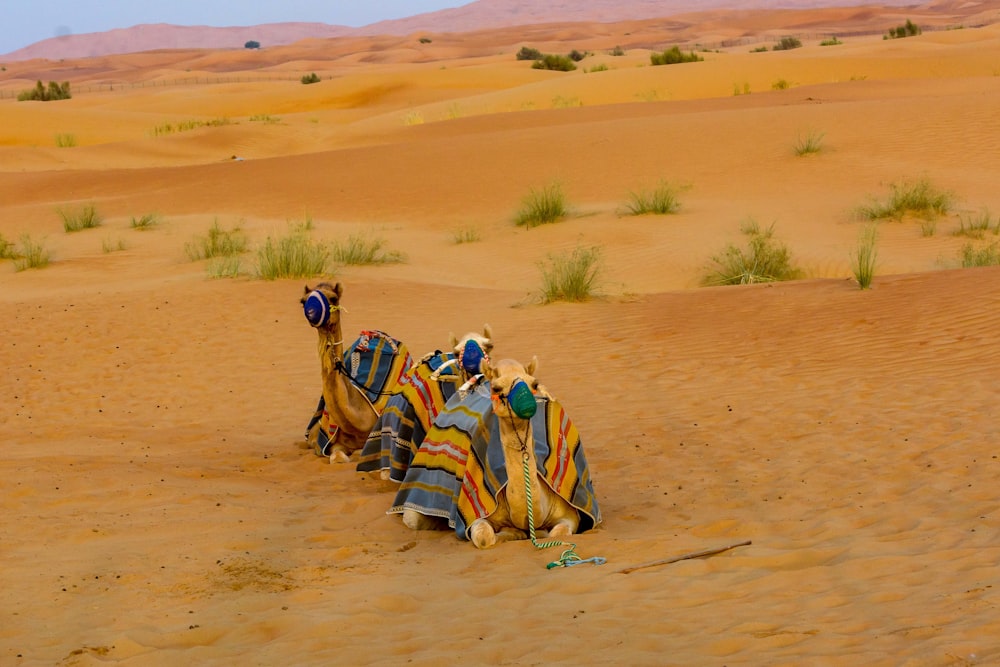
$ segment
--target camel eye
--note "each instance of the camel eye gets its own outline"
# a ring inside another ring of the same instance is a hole
[[[532,391],[537,390],[539,386],[539,382],[536,380],[532,380],[531,385]]]

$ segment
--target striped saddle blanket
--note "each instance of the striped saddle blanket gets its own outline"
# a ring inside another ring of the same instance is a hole
[[[455,354],[436,351],[423,359],[409,370],[400,380],[400,390],[388,400],[359,457],[357,471],[365,474],[389,469],[390,480],[402,482],[414,455],[436,418],[456,391],[456,382],[431,379],[432,374],[448,362],[456,358]]]
[[[485,383],[464,396],[454,395],[439,415],[413,457],[389,513],[402,513],[404,509],[412,509],[424,515],[445,518],[461,539],[469,539],[468,530],[474,520],[489,516],[497,509],[497,495],[508,481],[499,434],[498,421],[493,412],[489,384]],[[551,488],[581,512],[580,532],[593,528],[602,520],[581,440],[577,431],[559,402],[537,397],[538,409],[532,419],[533,445],[539,471]]]
[[[393,394],[397,393],[401,381],[413,364],[412,358],[404,344],[384,332],[376,330],[365,330],[344,352],[343,365],[353,380],[355,388],[366,396],[374,411],[380,415]],[[321,394],[317,407],[306,428],[306,439],[314,444],[317,455],[328,456],[337,436],[340,427],[330,423],[324,398]]]

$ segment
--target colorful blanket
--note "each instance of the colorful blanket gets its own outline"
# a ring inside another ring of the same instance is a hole
[[[432,380],[431,375],[444,364],[456,358],[456,354],[437,351],[410,368],[400,381],[400,391],[390,398],[368,438],[359,458],[356,471],[364,473],[389,470],[390,480],[402,482],[418,447],[430,429],[433,422],[456,391],[456,381]]]
[[[402,379],[413,364],[412,358],[404,344],[385,333],[377,330],[364,330],[344,353],[343,365],[354,382],[355,388],[366,396],[376,414],[380,414],[386,406],[393,394],[397,392]],[[324,398],[321,394],[317,407],[306,428],[306,440],[313,443],[318,455],[329,456],[331,447],[336,442],[339,426],[330,423]]]
[[[469,539],[468,530],[474,520],[491,515],[497,508],[497,495],[508,481],[501,448],[498,421],[493,412],[488,383],[478,387],[464,398],[457,394],[450,400],[433,425],[414,456],[389,513],[401,513],[405,509],[411,509],[425,515],[445,518],[461,539]],[[602,522],[580,436],[559,402],[537,397],[539,408],[532,419],[534,450],[539,470],[551,488],[581,512],[580,533]]]

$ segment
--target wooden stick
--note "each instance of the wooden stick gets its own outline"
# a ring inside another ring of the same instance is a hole
[[[735,548],[752,544],[751,540],[747,540],[741,542],[717,548],[707,549],[702,551],[694,552],[661,560],[654,561],[619,570],[619,573],[627,574],[637,570],[655,566],[663,565],[689,559],[701,558],[718,554]]]

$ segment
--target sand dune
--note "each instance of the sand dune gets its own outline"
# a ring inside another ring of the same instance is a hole
[[[670,45],[662,21],[610,25],[537,27],[530,42],[555,53],[583,47],[594,52],[572,73],[541,72],[513,58],[523,42],[509,29],[433,37],[431,54],[392,37],[306,42],[258,54],[175,50],[66,62],[29,61],[7,65],[0,90],[16,91],[38,79],[72,80],[74,98],[51,104],[0,99],[0,236],[18,245],[26,233],[53,253],[48,268],[20,271],[0,260],[2,498],[0,532],[0,663],[5,665],[344,664],[815,664],[956,665],[1000,662],[1000,619],[994,575],[1000,532],[996,494],[1000,267],[959,269],[960,248],[997,242],[952,234],[985,209],[999,227],[1000,31],[995,24],[890,41],[873,34],[784,52],[751,53],[746,44],[705,52],[701,63],[651,68],[649,52]],[[314,337],[298,302],[304,280],[211,279],[205,262],[190,262],[184,247],[216,222],[245,229],[253,248],[307,220],[317,241],[369,233],[407,256],[406,263],[334,269],[345,288],[346,328],[388,330],[418,354],[447,345],[448,334],[492,325],[499,356],[540,359],[539,377],[568,410],[583,437],[605,523],[576,538],[580,555],[607,557],[607,564],[546,570],[555,555],[519,541],[482,552],[450,533],[414,533],[386,514],[394,488],[315,456],[300,440],[320,389]],[[879,224],[877,273],[872,290],[858,290],[849,265],[863,226],[854,211],[902,180],[922,178],[953,195],[954,207],[932,223],[911,217]],[[805,276],[791,283],[699,288],[709,264],[750,218],[773,228]],[[540,264],[575,247],[600,249],[600,296],[586,303],[539,305]],[[524,231],[511,218],[529,188],[561,183],[571,210],[560,223]],[[802,22],[802,14],[778,12],[789,23],[762,23],[756,13],[704,14],[706,42],[745,32],[765,43]],[[681,210],[673,216],[625,216],[628,193],[662,179],[681,186]],[[105,218],[98,228],[65,234],[57,210],[92,203]],[[630,566],[746,540],[753,543],[718,555],[623,573]],[[810,132],[823,137],[820,153],[796,157],[793,144]],[[812,21],[839,26],[849,10],[825,10]],[[131,218],[158,213],[162,224],[140,233]],[[959,10],[941,5],[936,20],[954,23]],[[461,229],[478,232],[479,242],[456,244]],[[626,56],[607,55],[629,31]],[[305,87],[297,79],[313,70],[323,81]],[[961,10],[982,17],[985,3]]]

